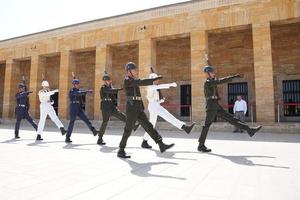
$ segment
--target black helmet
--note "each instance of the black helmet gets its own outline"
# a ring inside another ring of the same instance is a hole
[[[127,71],[132,70],[137,68],[136,64],[132,62],[128,62],[125,67],[126,72]]]
[[[25,84],[23,83],[19,83],[18,86],[18,88],[25,88]]]
[[[102,80],[105,81],[110,80],[110,77],[106,71],[105,70]]]
[[[212,66],[208,65],[206,66],[205,66],[203,71],[206,73],[210,73],[214,72],[214,70]]]

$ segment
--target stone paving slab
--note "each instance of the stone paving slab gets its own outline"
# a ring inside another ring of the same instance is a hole
[[[253,138],[249,138],[246,134],[222,133],[210,133],[206,144],[214,150],[209,155],[196,152],[198,132],[186,135],[179,131],[160,131],[166,143],[174,142],[176,146],[168,152],[162,154],[158,151],[158,147],[151,141],[154,148],[149,150],[139,148],[143,131],[140,130],[129,139],[127,151],[133,158],[125,160],[116,157],[117,147],[120,140],[121,129],[110,129],[105,136],[106,146],[101,147],[95,144],[96,138],[90,134],[86,128],[77,128],[72,136],[73,144],[65,144],[62,136],[56,131],[55,127],[47,127],[43,142],[35,142],[36,133],[26,126],[20,132],[21,140],[12,140],[13,128],[5,126],[0,128],[0,199],[7,200],[63,200],[124,199],[147,199],[221,200],[264,200],[268,199],[277,200],[295,200],[300,199],[300,134],[280,134],[262,133]]]

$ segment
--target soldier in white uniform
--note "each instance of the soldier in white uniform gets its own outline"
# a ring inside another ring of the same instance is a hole
[[[164,102],[165,99],[160,99],[159,90],[162,89],[168,89],[172,87],[177,87],[177,85],[175,82],[168,84],[159,84],[159,80],[155,80],[153,85],[147,86],[147,97],[149,104],[148,103],[148,108],[150,115],[150,121],[152,124],[154,128],[155,126],[157,121],[157,117],[159,116],[179,129],[183,130],[188,134],[190,133],[193,128],[195,124],[196,123],[192,123],[191,125],[186,125],[186,123],[177,119],[163,107],[160,104]],[[147,142],[150,137],[147,133],[145,133],[141,147],[144,148],[153,148]],[[155,73],[151,73],[148,78],[152,79],[156,78],[159,76]]]
[[[36,140],[43,140],[41,136],[42,133],[44,128],[47,116],[48,114],[50,118],[56,125],[60,130],[63,136],[64,135],[66,134],[66,131],[63,125],[57,116],[53,107],[53,103],[55,103],[51,100],[51,96],[59,91],[57,89],[52,91],[50,91],[50,90],[48,81],[44,80],[43,82],[42,80],[42,85],[43,89],[39,91],[38,96],[39,94],[40,106],[40,120],[38,125],[37,136]]]

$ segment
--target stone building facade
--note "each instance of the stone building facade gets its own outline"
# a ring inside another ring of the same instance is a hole
[[[101,118],[99,106],[99,91],[104,70],[108,71],[113,77],[114,85],[123,86],[124,66],[129,60],[138,63],[140,77],[148,77],[151,67],[164,76],[163,82],[177,82],[179,87],[162,92],[167,99],[165,106],[176,115],[199,122],[205,118],[205,101],[203,93],[204,76],[201,70],[205,64],[204,55],[208,53],[210,61],[216,68],[219,77],[239,73],[245,76],[241,79],[237,80],[231,85],[220,86],[221,104],[230,109],[230,95],[229,88],[239,87],[238,83],[243,83],[247,90],[247,99],[249,103],[249,119],[260,122],[273,122],[278,120],[293,121],[299,121],[300,116],[285,116],[283,100],[284,81],[291,80],[300,80],[300,0],[198,0],[161,7],[59,28],[38,33],[0,41],[0,118],[14,118],[14,112],[16,87],[22,76],[26,77],[30,90],[34,92],[30,97],[31,107],[31,112],[37,119],[39,114],[39,104],[37,92],[40,88],[43,73],[53,88],[59,88],[59,95],[55,97],[58,102],[58,115],[64,119],[68,119],[68,92],[71,87],[72,71],[81,79],[82,87],[92,89],[96,92],[87,96],[85,110],[89,117],[96,120]],[[118,97],[119,108],[124,109],[125,96],[122,91]]]

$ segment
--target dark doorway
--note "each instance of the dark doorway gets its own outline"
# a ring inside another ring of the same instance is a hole
[[[190,116],[191,97],[191,85],[181,85],[180,88],[181,101],[180,102],[181,105],[180,110],[180,115],[183,116]]]
[[[282,84],[283,92],[283,100],[284,106],[283,104],[284,112],[284,116],[291,117],[299,117],[300,115],[300,80],[284,80]]]
[[[236,97],[240,95],[247,103],[248,105],[248,86],[247,82],[242,82],[240,83],[229,83],[228,86],[228,111],[233,114],[233,107],[236,100]],[[246,117],[247,115],[248,117],[248,110],[250,109],[247,109]]]
[[[58,108],[59,102],[58,101],[59,93],[54,93],[56,94],[51,95],[51,100],[55,102],[54,103],[53,106],[56,113],[58,116]]]

